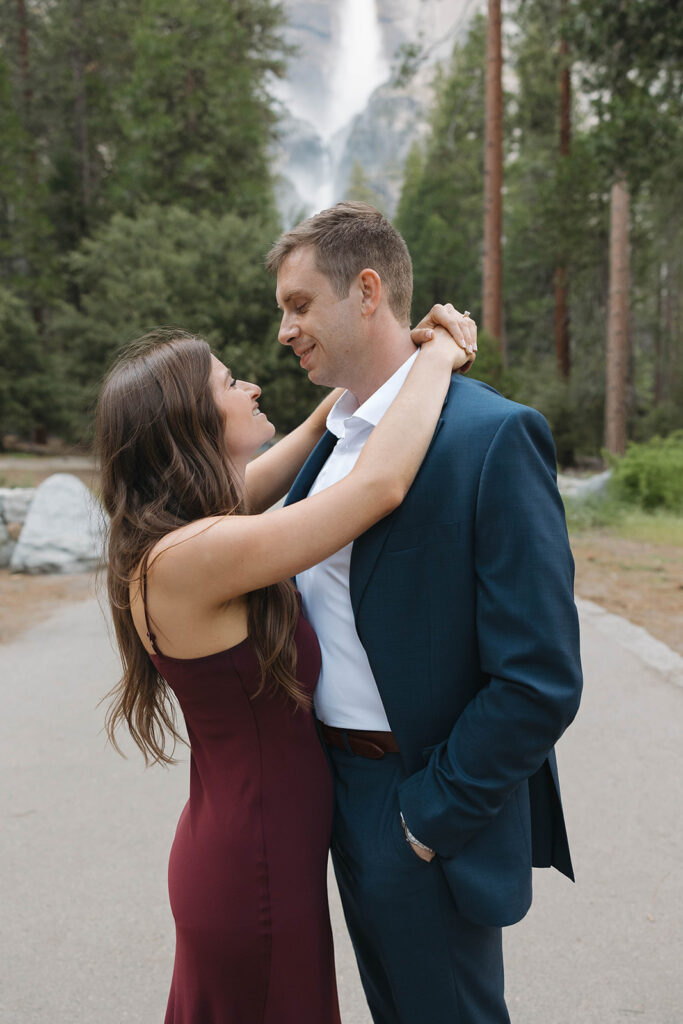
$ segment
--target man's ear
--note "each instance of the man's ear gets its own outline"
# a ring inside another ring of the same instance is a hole
[[[360,273],[357,279],[361,294],[361,315],[366,316],[372,315],[376,310],[380,302],[382,294],[382,283],[379,274],[374,270],[370,268],[365,268]]]

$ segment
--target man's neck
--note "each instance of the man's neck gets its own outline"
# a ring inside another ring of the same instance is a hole
[[[406,361],[417,350],[410,337],[410,328],[401,328],[373,341],[369,347],[372,357],[361,369],[360,379],[347,385],[348,390],[352,392],[360,406],[385,383]]]

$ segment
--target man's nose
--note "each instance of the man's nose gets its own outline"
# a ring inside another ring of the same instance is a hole
[[[283,315],[278,335],[278,340],[281,344],[286,345],[291,344],[300,334],[299,328],[286,314]]]

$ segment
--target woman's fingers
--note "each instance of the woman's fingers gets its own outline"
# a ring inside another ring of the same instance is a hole
[[[411,331],[411,338],[414,344],[419,346],[433,339],[434,333],[432,329],[424,327],[425,328],[417,327]]]
[[[451,303],[442,304],[436,303],[424,319],[420,322],[412,333],[413,340],[417,345],[425,341],[416,341],[415,332],[438,326],[445,328],[459,345],[472,355],[477,351],[477,328],[476,323],[469,314],[460,313]]]
[[[459,345],[454,348],[453,365],[453,371],[465,371],[471,364],[473,357],[464,347]]]
[[[461,325],[467,339],[469,347],[475,352],[477,351],[477,324],[469,314],[466,316],[462,315]]]
[[[441,343],[453,344],[454,338],[452,333],[441,327],[434,329],[423,327],[418,327],[412,330],[411,335],[414,344],[421,346],[433,340],[437,334],[441,333]],[[470,369],[476,359],[476,348],[472,351],[468,351],[463,337],[453,349],[453,370],[465,373]]]
[[[427,318],[411,331],[411,340],[418,345],[423,344],[434,336],[434,329],[444,329],[463,350],[468,350],[468,339],[461,323],[462,317],[445,312],[435,319],[432,327],[427,326]]]
[[[458,371],[468,363],[471,357],[465,348],[463,342],[455,339],[452,333],[441,327],[437,327],[434,331],[434,339],[433,344],[449,353],[452,363],[452,367],[453,371]]]

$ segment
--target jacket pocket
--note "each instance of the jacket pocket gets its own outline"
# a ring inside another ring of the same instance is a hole
[[[422,749],[422,754],[423,764],[426,765],[430,758],[433,751],[442,745],[440,742],[435,744],[429,745]]]

